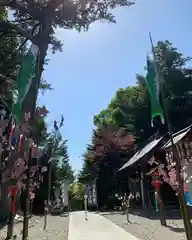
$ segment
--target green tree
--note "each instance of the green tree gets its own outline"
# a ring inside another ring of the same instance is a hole
[[[87,150],[83,155],[82,157],[83,161],[83,166],[81,170],[79,171],[78,176],[78,181],[84,184],[87,184],[92,182],[97,176],[97,170],[96,166],[93,161],[93,156],[92,152],[87,149]],[[89,148],[91,147],[90,145]]]
[[[81,200],[85,199],[84,198],[84,185],[80,182],[76,181],[72,183],[69,186],[69,194],[72,199]]]
[[[72,168],[69,161],[68,149],[67,140],[63,140],[61,135],[59,131],[58,131],[48,134],[47,133],[47,137],[44,141],[42,145],[47,146],[47,154],[43,157],[41,161],[43,165],[47,166],[48,170],[43,174],[43,181],[40,185],[40,189],[37,189],[37,199],[39,199],[39,201],[43,201],[47,199],[48,199],[48,195],[49,189],[50,186],[52,199],[53,199],[54,195],[54,189],[61,186],[60,185],[60,184],[62,180],[69,180],[69,182],[73,182],[74,180],[74,176]],[[51,171],[51,184],[49,187],[49,171]]]
[[[96,21],[104,20],[110,22],[115,22],[114,17],[110,11],[111,10],[118,6],[129,6],[133,4],[133,2],[128,0],[124,0],[116,1],[116,0],[101,2],[90,2],[81,0],[76,2],[66,1],[65,0],[65,4],[62,0],[40,0],[42,1],[34,0],[25,0],[21,2],[20,0],[4,0],[0,2],[0,7],[9,7],[14,12],[15,22],[0,21],[0,30],[4,31],[8,29],[14,34],[19,35],[27,39],[29,39],[40,47],[41,56],[40,57],[40,66],[39,79],[43,70],[43,66],[48,48],[50,45],[53,53],[58,50],[62,51],[62,44],[60,40],[55,37],[55,29],[58,27],[66,29],[75,29],[79,31],[84,30],[88,30],[90,24]]]
[[[0,32],[0,97],[1,97],[0,101],[2,102],[2,101],[6,104],[10,105],[11,103],[12,95],[12,91],[14,83],[16,76],[16,70],[20,61],[21,51],[16,51],[17,47],[20,43],[20,39],[17,37],[13,37],[9,31]],[[2,7],[0,7],[0,20],[7,20],[8,16],[8,13],[6,9]]]
[[[84,206],[84,193],[85,195],[84,188],[84,184],[83,184],[80,182],[76,180],[77,181],[75,181],[69,185],[69,192],[68,190],[70,202],[70,209],[73,210],[82,210]]]
[[[163,42],[159,41],[156,46],[155,49],[157,57],[157,60],[160,66],[161,73],[163,74],[164,80],[164,88],[163,88],[167,103],[170,117],[170,120],[174,130],[182,128],[191,122],[192,117],[190,109],[191,108],[192,100],[191,90],[192,88],[192,70],[186,66],[191,59],[191,57],[186,57],[175,47],[168,41]],[[180,117],[178,121],[178,113]]]
[[[59,181],[66,180],[70,180],[68,181],[73,182],[74,180],[74,174],[71,166],[69,160],[68,149],[67,140],[63,140],[60,145],[58,149],[59,153],[55,153],[58,154],[57,167],[57,178]]]
[[[56,178],[57,182],[67,179],[68,180],[71,182],[73,182],[74,178],[73,171],[69,161],[68,146],[67,140],[63,140],[60,132],[54,132],[48,137],[47,142],[49,142],[50,145],[49,146],[51,149],[51,155],[53,166],[55,170]]]

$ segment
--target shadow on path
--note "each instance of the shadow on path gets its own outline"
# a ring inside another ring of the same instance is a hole
[[[131,209],[129,212],[130,214],[145,218],[152,220],[160,220],[160,213],[153,210],[143,210],[139,209],[137,210]],[[182,219],[181,214],[179,209],[175,209],[171,210],[165,210],[166,219],[169,220],[175,220]],[[123,214],[122,212],[112,211],[110,212],[101,212],[101,215],[105,216],[110,215]],[[192,219],[192,208],[191,208],[187,210],[189,210],[189,214]]]
[[[181,233],[185,232],[184,228],[171,226],[168,225],[167,227],[172,231],[176,233]]]
[[[0,222],[0,230],[2,230],[6,225],[6,223],[4,222]]]

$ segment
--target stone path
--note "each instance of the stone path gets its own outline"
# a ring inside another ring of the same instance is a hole
[[[70,212],[69,223],[69,227],[68,240],[121,240],[140,240],[127,232],[123,229],[116,225],[112,222],[108,220],[104,217],[98,214],[92,213],[88,213],[88,220],[86,221],[85,219],[84,212],[72,212],[71,214]]]

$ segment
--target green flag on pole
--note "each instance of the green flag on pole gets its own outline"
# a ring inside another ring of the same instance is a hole
[[[147,88],[149,92],[150,96],[151,106],[151,122],[153,127],[153,120],[156,116],[160,116],[162,123],[164,123],[164,117],[163,112],[159,99],[159,84],[157,80],[157,76],[155,68],[154,60],[152,60],[148,55],[147,60],[147,74],[145,79]]]
[[[17,76],[16,83],[16,89],[14,90],[13,97],[13,103],[12,112],[17,124],[19,124],[21,119],[22,105],[27,94],[31,86],[32,82],[35,77],[36,69],[37,55],[38,57],[39,49],[37,45],[32,44],[26,55],[24,55],[22,59],[20,68]]]

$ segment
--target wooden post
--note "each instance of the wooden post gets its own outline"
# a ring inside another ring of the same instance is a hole
[[[27,240],[28,236],[28,232],[29,218],[30,203],[29,199],[29,195],[30,179],[31,168],[32,152],[32,146],[30,146],[28,158],[28,164],[27,175],[26,190],[24,192],[24,202],[25,200],[24,207],[24,214],[23,218],[24,216],[23,223],[23,231],[22,240]]]
[[[140,180],[141,186],[141,192],[142,206],[143,210],[145,208],[145,204],[144,191],[144,184],[143,179],[144,181],[144,175],[142,170],[141,169],[140,174],[141,182]]]
[[[84,201],[85,215],[85,220],[87,221],[88,220],[87,213],[87,201],[88,197],[86,193],[84,196]]]
[[[7,235],[6,239],[8,240],[11,239],[11,238],[13,234],[14,219],[15,215],[15,203],[17,190],[16,181],[15,179],[11,179],[11,183],[12,182],[10,187],[9,190],[8,188],[9,192],[11,198],[10,209],[8,221],[7,231]]]
[[[163,201],[162,200],[160,192],[160,186],[162,183],[159,178],[159,174],[157,170],[156,170],[151,173],[153,181],[152,179],[152,185],[155,186],[157,202],[159,206],[160,214],[160,219],[161,225],[166,226],[167,226],[165,214]]]

